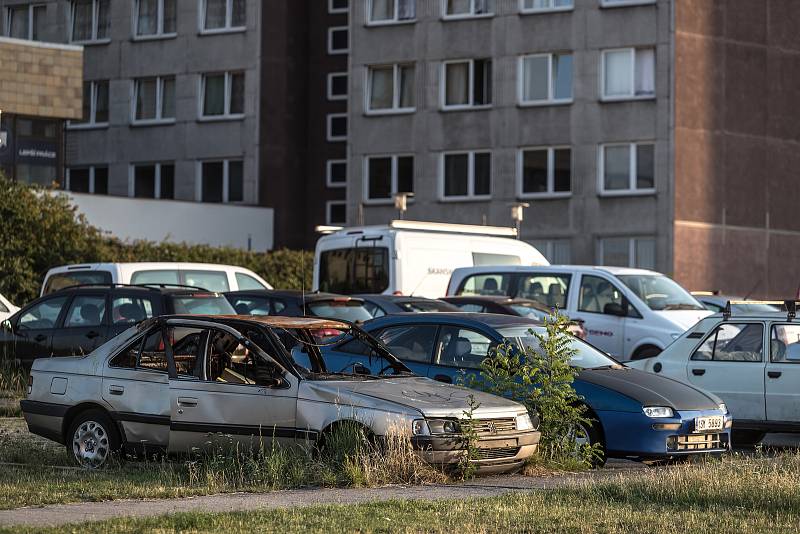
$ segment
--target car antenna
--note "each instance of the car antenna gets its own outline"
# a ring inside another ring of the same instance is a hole
[[[306,315],[306,310],[305,287],[305,255],[304,251],[301,251],[301,293],[302,307],[302,311],[304,318]]]

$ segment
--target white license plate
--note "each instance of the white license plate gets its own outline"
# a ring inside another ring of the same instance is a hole
[[[706,416],[704,417],[699,417],[695,418],[695,423],[694,428],[695,432],[706,432],[722,430],[724,426],[724,420],[723,416]]]

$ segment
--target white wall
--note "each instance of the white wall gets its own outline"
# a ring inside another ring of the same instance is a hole
[[[270,250],[273,246],[274,228],[274,210],[270,208],[164,200],[154,200],[98,195],[67,193],[78,210],[85,215],[89,223],[124,240],[139,240],[182,242],[220,246],[229,246],[248,249],[248,237],[251,242],[250,248],[254,251]]]

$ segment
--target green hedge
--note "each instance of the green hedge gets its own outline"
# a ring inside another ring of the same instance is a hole
[[[70,202],[66,195],[48,194],[43,189],[13,182],[0,176],[0,292],[17,305],[23,304],[37,297],[45,274],[52,267],[65,264],[97,262],[176,261],[230,264],[251,269],[277,288],[310,288],[313,268],[313,252],[284,249],[270,252],[250,252],[228,247],[216,247],[178,243],[140,241],[124,242],[110,236],[89,224]]]

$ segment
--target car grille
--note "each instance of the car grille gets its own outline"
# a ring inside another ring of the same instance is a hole
[[[478,459],[483,460],[493,459],[514,458],[518,453],[521,447],[504,447],[506,448],[479,449],[478,454]]]
[[[475,432],[480,436],[487,435],[492,435],[500,433],[512,432],[516,430],[516,418],[498,418],[496,419],[487,419],[475,420],[473,423]]]
[[[728,436],[722,432],[716,434],[697,434],[670,436],[667,440],[667,448],[671,451],[696,451],[728,448]]]

